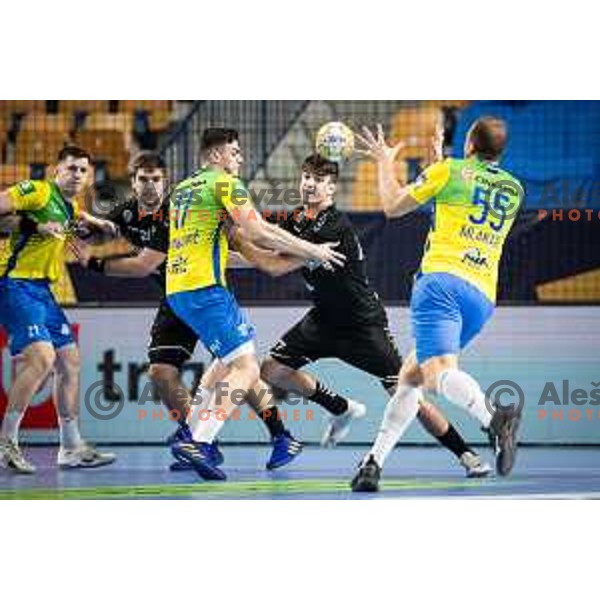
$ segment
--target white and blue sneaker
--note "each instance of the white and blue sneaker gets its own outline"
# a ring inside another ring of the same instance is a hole
[[[357,419],[365,417],[366,412],[366,405],[348,399],[348,410],[340,415],[331,417],[322,437],[321,444],[324,447],[332,447],[336,445],[348,435],[352,422]]]

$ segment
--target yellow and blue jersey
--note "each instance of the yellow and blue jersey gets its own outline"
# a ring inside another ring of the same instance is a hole
[[[5,277],[17,279],[57,281],[65,254],[65,240],[53,236],[24,233],[17,231],[12,233],[8,242],[0,251],[0,278]],[[76,202],[70,202],[64,199],[55,183],[50,181],[32,181],[23,181],[8,189],[8,193],[12,201],[14,212],[26,214],[38,223],[56,222],[62,224],[67,229],[81,214]]]
[[[167,295],[217,286],[227,287],[225,274],[229,250],[225,225],[231,212],[250,201],[249,195],[239,179],[223,172],[211,169],[203,169],[177,185],[170,198],[169,231],[169,246],[167,268]]]
[[[416,181],[408,187],[408,193],[421,205],[433,199],[433,216],[420,269],[421,273],[448,273],[461,278],[479,289],[490,301],[495,302],[496,296],[499,264],[505,242],[523,200],[522,188],[519,183],[511,174],[495,165],[474,158],[464,159],[447,159],[429,166]]]

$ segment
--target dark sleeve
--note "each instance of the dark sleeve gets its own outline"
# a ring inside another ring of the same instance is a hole
[[[161,219],[158,223],[158,225],[154,233],[151,237],[149,242],[145,246],[151,249],[166,254],[168,253],[169,241],[169,220],[168,219]]]
[[[282,214],[278,215],[276,214],[267,220],[273,224],[276,225],[281,228],[281,229],[290,233],[293,233],[292,228],[293,230],[293,217],[288,214],[284,219]]]
[[[347,261],[360,261],[364,259],[362,248],[357,232],[350,226],[343,226],[338,229],[339,251],[346,255]]]

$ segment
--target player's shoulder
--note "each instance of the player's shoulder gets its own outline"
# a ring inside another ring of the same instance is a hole
[[[468,168],[468,162],[465,158],[447,157],[437,163],[440,172],[444,172],[450,175],[454,173],[462,174],[465,169]]]
[[[432,163],[422,170],[412,183],[411,186],[412,189],[419,188],[427,184],[443,182],[447,181],[455,168],[452,158],[445,158],[445,159]]]
[[[511,172],[507,169],[498,167],[499,171],[499,172],[502,176],[502,178],[512,182],[514,184],[522,188],[522,184],[520,180]]]
[[[497,162],[496,162],[486,164],[486,171],[493,175],[496,185],[505,184],[509,187],[517,189],[522,193],[523,189],[522,183],[519,180],[514,174],[507,169],[500,166]]]
[[[51,182],[44,180],[34,180],[30,179],[21,181],[8,188],[7,193],[12,199],[13,209],[23,211],[35,211],[44,210],[51,200],[53,196],[53,188]]]
[[[334,204],[316,215],[311,215],[309,210],[306,211],[306,217],[312,219],[311,229],[314,234],[330,237],[338,237],[351,228],[350,222],[346,214],[341,212]]]
[[[22,197],[36,195],[43,195],[50,196],[51,188],[51,183],[46,180],[38,180],[30,179],[28,180],[23,180],[8,188],[14,193],[16,193]]]

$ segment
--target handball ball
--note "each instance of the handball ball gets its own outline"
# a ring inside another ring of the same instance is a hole
[[[349,159],[353,152],[354,148],[354,135],[352,131],[348,126],[341,122],[329,122],[321,127],[318,132],[316,138],[316,150],[319,155],[328,160],[339,162]]]

